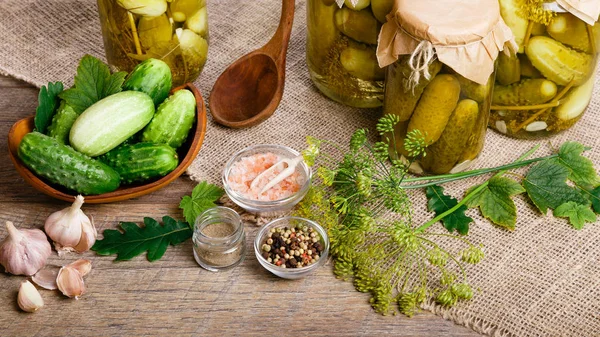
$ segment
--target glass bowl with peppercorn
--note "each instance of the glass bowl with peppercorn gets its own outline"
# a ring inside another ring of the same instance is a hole
[[[277,219],[263,226],[256,236],[254,242],[254,248],[257,259],[264,268],[279,277],[289,279],[296,279],[301,278],[311,273],[325,263],[329,250],[329,241],[326,231],[316,222],[303,218],[290,216]]]
[[[300,153],[286,146],[267,144],[261,144],[248,147],[234,154],[225,166],[222,177],[224,188],[229,198],[235,203],[247,211],[252,213],[281,212],[289,210],[304,198],[310,187],[312,171],[303,161],[296,165],[293,173],[280,182],[264,191],[262,190],[287,167],[280,162],[284,159],[291,160],[298,157]],[[260,175],[264,172],[269,174]]]

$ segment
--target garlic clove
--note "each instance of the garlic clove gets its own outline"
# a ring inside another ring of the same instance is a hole
[[[32,281],[41,288],[49,290],[53,290],[57,289],[56,279],[58,274],[59,268],[54,267],[52,268],[47,268],[39,271],[32,277]]]
[[[66,266],[61,268],[58,274],[56,281],[58,289],[66,296],[72,298],[78,299],[79,296],[83,295],[85,291],[85,287],[83,279],[81,274],[73,267]]]
[[[84,259],[80,259],[76,261],[67,265],[67,267],[70,267],[75,269],[79,272],[82,277],[85,277],[91,271],[92,267],[91,261]]]
[[[40,229],[24,229],[20,230],[14,227],[13,222],[7,221],[6,224],[8,235],[0,245],[0,264],[5,267],[6,272],[16,275],[33,275],[38,271],[44,267],[47,259],[51,254],[52,250],[45,234]]]
[[[97,236],[97,231],[93,222],[93,218],[91,221],[85,217],[88,221],[82,221],[82,235],[80,240],[78,244],[73,248],[78,252],[84,252],[89,250],[94,244],[96,240]]]
[[[93,224],[81,209],[84,202],[83,196],[78,195],[73,204],[69,207],[51,214],[46,220],[44,228],[49,237],[53,240],[56,248],[60,255],[65,252],[73,251],[82,252],[89,250],[95,241],[97,232]]]
[[[28,312],[34,312],[44,306],[43,300],[40,294],[33,284],[28,281],[23,281],[19,289],[17,300],[19,306],[23,311]]]

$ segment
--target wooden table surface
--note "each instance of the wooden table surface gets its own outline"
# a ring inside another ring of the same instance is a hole
[[[169,249],[161,260],[150,264],[143,255],[131,261],[114,263],[112,257],[100,257],[89,251],[81,256],[92,260],[93,270],[86,278],[87,293],[77,301],[64,297],[57,292],[40,290],[46,304],[38,313],[26,314],[18,309],[16,301],[18,288],[24,277],[0,273],[0,336],[193,336],[199,335],[218,336],[241,335],[282,336],[336,336],[347,335],[378,336],[388,334],[399,336],[480,336],[476,333],[425,311],[410,319],[401,315],[385,317],[375,313],[368,304],[368,295],[355,291],[351,283],[338,280],[332,275],[331,264],[322,268],[308,278],[292,281],[280,279],[270,274],[258,264],[251,246],[257,227],[246,227],[248,246],[245,262],[230,271],[213,273],[201,269],[193,259],[191,241]],[[6,237],[5,220],[13,221],[18,228],[41,228],[48,215],[69,205],[41,194],[25,183],[17,173],[9,159],[6,139],[10,126],[16,121],[33,113],[37,104],[37,89],[23,82],[0,75],[0,238]],[[178,203],[183,195],[190,193],[195,184],[186,177],[181,177],[166,188],[138,199],[103,205],[84,205],[84,211],[93,218],[98,229],[115,228],[119,221],[139,222],[146,216],[157,218],[168,215],[181,219]],[[60,259],[54,251],[48,265],[63,265],[81,257],[75,254]]]

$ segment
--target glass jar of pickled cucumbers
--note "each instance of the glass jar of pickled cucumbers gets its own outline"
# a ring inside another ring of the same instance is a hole
[[[599,25],[589,25],[554,2],[544,3],[533,2],[521,8],[519,0],[499,0],[502,15],[514,34],[519,48],[518,55],[510,57],[503,55],[499,58],[489,126],[502,133],[517,138],[534,138],[552,135],[571,127],[581,118],[592,98],[597,57],[598,38],[600,34]]]
[[[390,157],[410,164],[409,171],[418,174],[437,174],[454,173],[467,169],[478,157],[483,148],[488,119],[494,80],[495,59],[504,48],[511,49],[514,45],[510,31],[499,16],[497,0],[472,0],[464,3],[453,0],[396,0],[395,22],[388,22],[382,27],[377,55],[381,65],[388,65],[386,72],[384,103],[384,114],[394,114],[399,121],[392,133],[384,136],[390,139]],[[414,146],[405,146],[409,140],[414,143],[416,139],[426,147],[425,154],[410,152]],[[478,16],[479,22],[468,19]],[[447,12],[447,8],[453,8],[450,16]]]
[[[381,24],[385,22],[387,14],[391,11],[394,0],[307,0],[307,23],[308,27],[307,46],[307,59],[308,67],[312,81],[321,92],[335,101],[351,106],[363,108],[377,107],[382,105],[383,91],[384,70],[379,67],[376,56],[376,50],[377,40]]]
[[[130,71],[139,63],[148,58],[155,58],[163,60],[169,65],[172,72],[174,86],[193,81],[199,76],[207,59],[208,47],[208,20],[205,0],[98,0],[98,4],[104,44],[107,60],[113,71]]]

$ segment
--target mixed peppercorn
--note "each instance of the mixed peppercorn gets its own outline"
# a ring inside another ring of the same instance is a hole
[[[310,265],[318,261],[324,248],[320,241],[320,235],[312,228],[305,226],[301,228],[292,227],[272,228],[261,247],[262,251],[262,256],[270,263],[283,268],[298,268]]]

